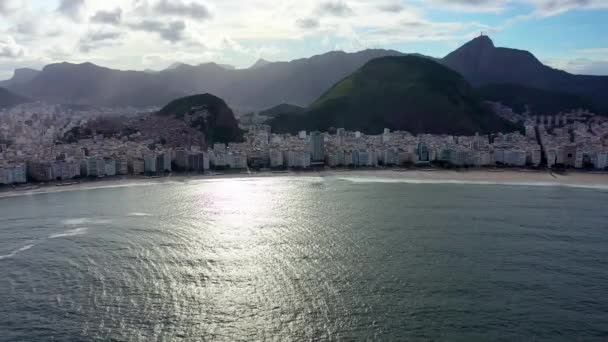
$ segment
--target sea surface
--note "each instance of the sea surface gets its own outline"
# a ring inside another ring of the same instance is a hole
[[[6,198],[0,198],[0,341],[320,341],[331,340],[358,341],[608,341],[608,190],[553,186],[517,186],[465,184],[411,184],[371,178],[306,177],[277,177],[136,184]]]

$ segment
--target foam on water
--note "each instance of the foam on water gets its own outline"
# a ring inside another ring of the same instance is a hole
[[[490,185],[540,187],[565,187],[589,189],[602,190],[608,190],[608,185],[596,184],[569,184],[554,182],[521,182],[499,181],[482,181],[462,180],[440,179],[424,179],[402,178],[397,179],[393,178],[367,177],[339,177],[337,179],[354,183],[366,184],[375,183],[387,183],[424,184],[443,184],[466,185]]]
[[[61,221],[62,224],[70,226],[86,224],[92,224],[97,225],[108,224],[112,222],[112,220],[106,219],[81,218],[72,218],[70,219],[66,219]]]
[[[140,187],[175,184],[179,184],[181,182],[161,180],[163,181],[149,182],[151,181],[145,182],[111,183],[100,185],[96,185],[84,184],[79,186],[69,187],[63,187],[57,188],[51,187],[19,192],[12,192],[0,193],[0,198],[6,198],[24,196],[28,196],[46,194],[60,193],[77,191],[121,188]]]
[[[64,237],[68,237],[82,235],[86,234],[89,228],[81,227],[83,228],[78,228],[64,231],[64,232],[59,233],[55,234],[49,236],[48,239],[54,239]]]
[[[126,216],[131,217],[148,217],[153,216],[152,214],[139,212],[132,212],[134,213],[130,213]]]
[[[26,251],[30,249],[36,245],[34,244],[29,244],[14,251],[6,255],[0,255],[0,260],[7,259],[14,257],[16,255],[21,252]]]
[[[74,236],[83,235],[87,233],[89,228],[82,227],[80,228],[72,229],[68,230],[48,236],[46,239],[44,238],[35,243],[28,244],[16,250],[15,250],[8,254],[4,255],[0,255],[0,260],[9,259],[15,257],[16,255],[42,243],[47,240],[51,239],[55,239],[65,237],[69,237]]]

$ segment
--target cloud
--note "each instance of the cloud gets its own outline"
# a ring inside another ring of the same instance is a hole
[[[143,8],[144,12],[152,12],[158,15],[167,15],[172,16],[185,17],[197,20],[205,20],[211,18],[211,13],[205,5],[195,2],[188,3],[178,0],[161,0],[150,8],[146,7]]]
[[[113,40],[118,38],[121,36],[121,32],[97,32],[89,35],[89,40],[94,42],[96,41]]]
[[[183,40],[183,34],[186,28],[186,25],[184,21],[174,21],[169,23],[165,23],[161,21],[151,20],[145,20],[139,23],[130,25],[132,29],[148,32],[158,33],[163,39],[173,43]]]
[[[104,47],[117,45],[116,40],[122,36],[122,33],[118,32],[90,32],[87,36],[81,39],[79,43],[79,48],[81,52],[87,53],[93,50],[98,49]]]
[[[85,4],[85,0],[61,0],[58,9],[57,7],[57,12],[58,12],[73,19],[76,19],[80,17],[81,13],[84,8]]]
[[[534,16],[538,17],[542,17],[558,15],[573,10],[595,9],[608,8],[608,1],[604,0],[525,0],[535,7]]]
[[[330,1],[321,3],[318,8],[318,13],[322,15],[327,15],[339,17],[345,17],[352,16],[355,12],[343,1],[340,0],[336,1]]]
[[[547,59],[543,60],[544,63],[558,69],[565,70],[569,72],[574,74],[587,75],[608,75],[608,59],[603,60],[599,59],[576,58],[574,59]]]
[[[608,48],[591,48],[589,49],[584,49],[578,50],[576,51],[583,54],[596,55],[601,55],[608,56]]]
[[[500,12],[504,10],[507,4],[511,3],[513,0],[427,0],[426,2],[429,4],[431,9],[438,9],[437,7],[446,10],[470,12]]]
[[[23,47],[17,44],[11,36],[8,36],[4,38],[0,38],[0,58],[19,58],[25,56],[25,51]]]
[[[299,28],[306,29],[312,29],[317,28],[321,25],[320,24],[318,20],[314,18],[302,18],[304,19],[300,19],[296,20],[296,24]]]
[[[91,21],[99,23],[112,24],[116,25],[120,23],[122,18],[122,9],[120,8],[116,8],[115,10],[109,11],[105,11],[101,10],[97,12],[91,17]]]
[[[0,0],[0,16],[9,16],[13,14],[18,11],[19,8],[21,7],[22,3],[16,0]]]
[[[379,4],[378,9],[383,12],[394,13],[398,13],[404,10],[404,6],[399,3],[389,3],[381,5],[380,6]]]

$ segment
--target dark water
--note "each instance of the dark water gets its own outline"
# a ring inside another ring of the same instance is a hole
[[[282,341],[319,340],[560,341],[607,341],[608,333],[608,191],[557,187],[533,187],[486,185],[406,184],[342,180],[334,178],[276,178],[177,183],[77,191],[0,199],[0,341],[78,341],[85,340],[150,341],[214,340],[237,341],[272,340]]]

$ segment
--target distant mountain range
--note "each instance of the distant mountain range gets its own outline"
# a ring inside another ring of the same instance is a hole
[[[19,104],[24,103],[29,101],[30,100],[22,96],[15,94],[8,90],[4,88],[0,88],[0,109],[12,107]]]
[[[300,113],[286,113],[278,116],[270,122],[274,132],[295,132],[301,129],[328,131],[331,127],[335,128],[342,127],[348,130],[358,130],[368,133],[377,134],[387,127],[397,130],[405,130],[413,133],[460,134],[472,135],[476,132],[485,133],[515,130],[515,126],[498,117],[487,108],[475,96],[472,88],[461,75],[430,59],[413,56],[393,56],[374,59],[353,74],[335,85],[307,110]]]
[[[230,66],[208,63],[194,66],[180,63],[161,71],[124,71],[109,69],[88,63],[80,64],[63,63],[48,65],[41,71],[26,69],[16,70],[15,75],[11,80],[0,82],[0,87],[5,87],[13,92],[29,98],[61,103],[117,106],[160,106],[175,98],[202,93],[212,93],[222,98],[238,112],[257,111],[284,103],[305,107],[310,105],[331,87],[370,61],[380,57],[405,55],[399,52],[388,50],[366,50],[354,53],[334,52],[288,62],[269,62],[261,59],[248,69],[235,69]],[[608,76],[588,76],[574,75],[545,66],[530,53],[526,51],[495,47],[489,37],[481,36],[471,41],[442,59],[434,59],[458,72],[475,87],[496,84],[527,87],[542,91],[575,95],[590,107],[608,114]],[[572,109],[567,106],[557,106],[559,110]]]
[[[34,69],[24,68],[16,69],[12,78],[4,81],[0,81],[0,87],[4,87],[4,88],[17,86],[23,84],[25,84],[31,81],[40,74],[40,71]]]
[[[160,106],[175,98],[200,93],[212,93],[224,99],[234,108],[240,111],[255,111],[285,103],[307,106],[331,86],[372,59],[388,55],[400,55],[400,52],[384,50],[367,50],[355,53],[332,52],[321,55],[289,62],[274,62],[260,61],[251,68],[234,70],[214,63],[208,63],[195,66],[180,63],[159,72],[122,71],[105,68],[90,63],[78,64],[63,63],[48,65],[32,79],[28,82],[9,83],[9,89],[32,98],[54,102],[97,105],[148,106],[153,105]]]
[[[260,59],[255,62],[249,69],[258,69],[266,66],[270,64],[272,64],[272,62],[270,62],[264,59]]]

